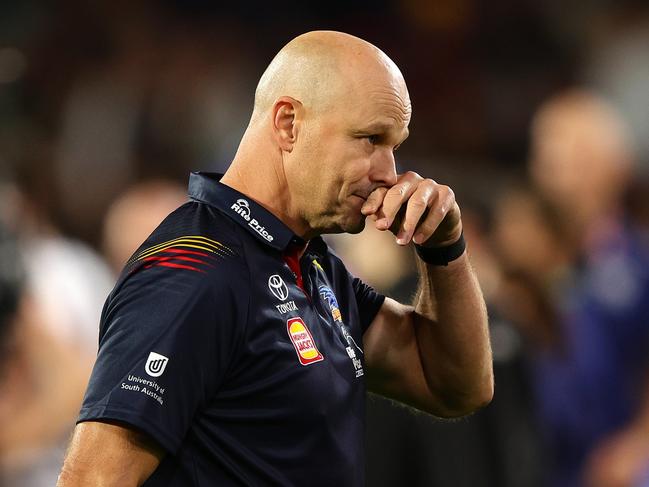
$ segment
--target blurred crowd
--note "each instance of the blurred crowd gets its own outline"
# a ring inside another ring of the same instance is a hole
[[[95,356],[101,307],[124,263],[164,216],[184,202],[188,170],[223,171],[232,157],[251,111],[255,83],[274,53],[294,35],[315,28],[345,30],[381,46],[403,70],[413,101],[412,135],[396,156],[401,170],[412,169],[453,187],[461,206],[469,251],[489,307],[496,385],[493,404],[471,417],[455,422],[437,421],[375,396],[368,404],[367,481],[368,486],[649,487],[649,89],[649,7],[638,1],[559,2],[448,0],[373,0],[316,2],[312,5],[250,1],[226,7],[209,1],[51,2],[28,0],[0,4],[0,486],[35,487],[54,485]],[[413,252],[396,246],[390,236],[368,228],[359,236],[330,236],[329,241],[353,271],[381,291],[405,302],[411,299],[417,287]]]

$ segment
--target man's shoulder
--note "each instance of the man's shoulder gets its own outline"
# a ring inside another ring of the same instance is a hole
[[[165,218],[144,243],[143,246],[149,243],[156,243],[185,235],[201,235],[217,237],[236,247],[240,247],[240,240],[235,223],[219,209],[206,203],[191,200],[172,212]]]
[[[113,327],[143,326],[145,322],[157,327],[167,322],[165,316],[177,319],[179,326],[183,323],[195,323],[194,317],[202,315],[207,319],[218,311],[224,315],[227,310],[245,310],[245,290],[249,284],[249,273],[246,261],[243,257],[243,246],[235,225],[215,209],[203,203],[188,202],[170,214],[152,233],[127,262],[105,304],[102,315],[101,335],[105,335]],[[224,307],[224,303],[229,303],[230,308]],[[155,318],[155,323],[148,318]]]
[[[222,270],[230,265],[240,265],[243,261],[243,245],[235,224],[217,209],[202,203],[190,201],[177,209],[165,218],[129,259],[122,274],[122,280],[134,274],[139,274],[148,269],[181,271],[205,275],[223,274]],[[157,272],[150,276],[160,276]]]

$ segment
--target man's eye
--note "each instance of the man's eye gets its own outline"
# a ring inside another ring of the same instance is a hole
[[[377,135],[368,135],[364,137],[369,141],[370,144],[375,145],[379,143],[379,136]]]

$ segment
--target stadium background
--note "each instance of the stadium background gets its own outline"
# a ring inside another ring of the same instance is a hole
[[[0,357],[0,486],[53,486],[96,348],[97,316],[120,264],[168,210],[181,203],[189,169],[222,171],[231,159],[251,111],[255,82],[276,51],[295,35],[311,29],[338,29],[363,37],[381,47],[402,69],[414,104],[410,138],[396,155],[401,168],[414,169],[454,188],[464,211],[470,247],[491,310],[497,396],[490,407],[468,419],[444,424],[373,397],[368,407],[368,486],[551,486],[556,461],[541,405],[549,401],[534,372],[538,354],[563,341],[565,292],[579,293],[588,288],[589,248],[573,230],[591,228],[569,212],[534,176],[534,162],[544,137],[531,131],[535,114],[549,99],[566,90],[592,90],[608,100],[602,124],[594,117],[576,122],[579,141],[565,163],[575,163],[577,178],[566,178],[568,191],[598,199],[603,191],[588,165],[611,125],[622,119],[617,152],[611,154],[604,172],[616,189],[592,220],[611,228],[633,226],[641,257],[646,254],[649,163],[649,6],[643,1],[473,0],[376,0],[304,2],[118,1],[26,1],[0,3],[0,219],[2,230],[1,279],[15,271],[10,245],[21,251],[25,277],[17,307],[3,304]],[[398,251],[384,235],[366,231],[363,237],[333,237],[330,243],[345,257],[352,270],[386,293],[408,300],[415,288],[412,254]],[[584,446],[583,475],[605,479],[598,469],[606,455],[594,455],[606,441],[639,421],[616,424]],[[636,437],[629,452],[633,482],[614,485],[648,485],[649,445]],[[609,287],[631,280],[647,295],[648,259],[639,258],[633,269],[613,267]],[[627,307],[638,332],[649,329],[649,316]],[[647,390],[643,374],[637,374],[637,391]],[[629,417],[642,418],[641,400]],[[609,327],[607,315],[599,314],[595,321]],[[555,280],[557,272],[580,278]]]

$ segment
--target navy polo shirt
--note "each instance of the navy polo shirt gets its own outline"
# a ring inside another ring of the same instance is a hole
[[[300,259],[297,252],[307,245],[277,218],[248,197],[219,182],[216,174],[192,173],[189,186],[190,201],[169,215],[130,259],[104,307],[101,321],[99,351],[78,421],[113,420],[124,422],[150,435],[168,452],[145,486],[306,485],[362,485],[364,480],[364,408],[365,392],[362,336],[385,299],[352,275],[319,237],[311,240]]]

